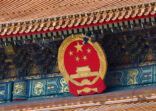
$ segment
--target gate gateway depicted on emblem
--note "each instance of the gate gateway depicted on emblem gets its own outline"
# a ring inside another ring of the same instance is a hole
[[[76,96],[81,95],[85,95],[98,93],[102,93],[106,88],[106,86],[103,80],[105,76],[107,68],[107,64],[106,57],[102,49],[98,43],[96,42],[92,43],[90,39],[89,39],[87,43],[84,44],[83,37],[84,39],[84,35],[82,34],[80,35],[73,35],[65,39],[61,45],[59,49],[58,56],[58,63],[60,71],[63,75],[65,79],[68,84],[70,93],[71,93]]]

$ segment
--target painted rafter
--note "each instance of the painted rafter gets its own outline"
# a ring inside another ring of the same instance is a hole
[[[130,6],[119,8],[108,10],[98,11],[89,13],[73,14],[75,15],[64,16],[52,18],[48,18],[36,20],[26,21],[10,23],[2,24],[0,26],[0,36],[12,35],[32,33],[37,32],[37,33],[42,32],[53,31],[57,31],[70,28],[75,28],[75,27],[98,24],[102,24],[109,23],[110,21],[114,22],[131,19],[138,18],[138,17],[155,16],[156,14],[156,3],[154,2],[155,3],[151,2],[153,3],[142,4],[131,6]]]

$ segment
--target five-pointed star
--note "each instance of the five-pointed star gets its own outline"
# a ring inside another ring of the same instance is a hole
[[[85,56],[83,56],[83,60],[86,60],[88,58]]]
[[[82,51],[82,49],[83,45],[79,44],[79,41],[75,47],[77,51],[77,52]]]
[[[73,54],[72,50],[71,52],[70,50],[69,55],[72,56]]]
[[[91,51],[91,49],[88,48],[87,51],[89,54]]]
[[[79,61],[81,59],[78,57],[76,57],[76,61]]]

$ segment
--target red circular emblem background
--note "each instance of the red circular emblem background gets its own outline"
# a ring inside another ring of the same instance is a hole
[[[91,71],[99,71],[100,65],[99,58],[97,53],[95,49],[90,44],[86,44],[84,45],[82,44],[82,40],[78,40],[73,42],[65,49],[64,62],[64,64],[67,71],[69,75],[71,74],[75,74],[76,72],[76,68],[79,67],[86,66],[88,65],[91,69]],[[77,44],[82,45],[82,50],[83,51],[77,51],[77,49],[75,47]],[[70,52],[74,53],[72,54],[74,55],[70,55]],[[76,57],[80,58],[78,59],[80,60],[76,60]]]

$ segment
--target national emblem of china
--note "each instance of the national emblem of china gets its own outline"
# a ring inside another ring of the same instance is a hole
[[[91,42],[91,40],[88,40],[88,42],[84,44],[83,41],[84,36],[82,35],[72,35],[64,40],[59,49],[58,56],[58,63],[60,71],[63,75],[65,79],[68,84],[70,93],[71,93],[76,96],[81,95],[86,95],[98,93],[102,93],[106,88],[106,86],[103,80],[105,76],[107,68],[106,56],[105,55],[102,49],[98,43],[96,42]]]

